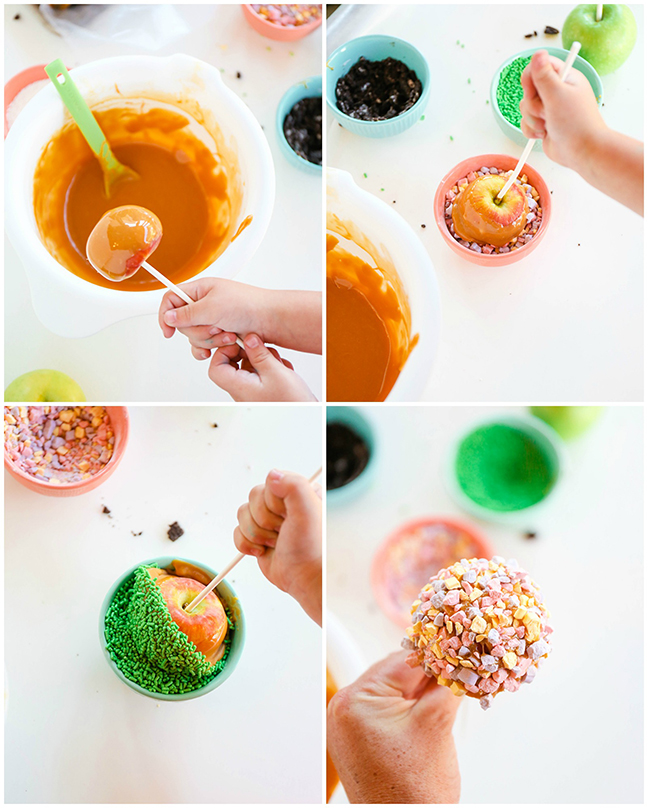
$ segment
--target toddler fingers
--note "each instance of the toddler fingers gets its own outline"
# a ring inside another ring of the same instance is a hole
[[[158,313],[158,322],[165,338],[170,338],[175,333],[175,328],[169,325],[165,321],[165,317],[168,312],[180,306],[185,306],[184,302],[173,292],[169,291],[163,296]]]
[[[274,530],[266,529],[257,524],[252,515],[249,504],[247,502],[239,508],[237,515],[240,530],[244,537],[249,541],[254,544],[272,547],[276,546],[277,534]]]
[[[211,358],[211,351],[208,349],[197,347],[191,344],[191,352],[195,359],[202,361]]]
[[[265,485],[257,485],[250,491],[249,500],[249,506],[252,517],[256,523],[261,527],[274,532],[278,532],[283,522],[283,518],[272,511],[267,506],[265,500]]]
[[[253,544],[247,540],[238,527],[235,528],[233,536],[235,545],[240,552],[250,556],[260,557],[265,553],[266,548],[262,546]]]

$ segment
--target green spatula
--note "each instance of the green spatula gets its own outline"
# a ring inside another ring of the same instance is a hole
[[[68,72],[62,60],[58,59],[45,66],[45,71],[51,80],[85,139],[99,161],[103,172],[106,197],[110,197],[115,186],[122,181],[139,178],[135,171],[119,162],[113,153],[104,134],[94,116]]]

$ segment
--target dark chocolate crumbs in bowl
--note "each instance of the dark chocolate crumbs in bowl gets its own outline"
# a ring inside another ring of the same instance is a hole
[[[378,61],[371,61],[361,56],[345,75],[338,79],[335,90],[337,105],[342,112],[356,119],[370,121],[386,120],[399,116],[413,106],[421,96],[422,84],[415,72],[402,62],[391,57]]]
[[[184,531],[181,527],[177,521],[170,525],[167,533],[168,537],[171,541],[175,541],[184,535]]]
[[[354,430],[345,424],[337,422],[329,422],[327,426],[327,490],[332,490],[343,487],[358,477],[365,470],[370,458],[370,452],[369,448],[361,436]]]
[[[316,165],[322,165],[322,100],[321,96],[302,98],[292,108],[286,117],[283,124],[283,131],[289,145],[298,156]]]

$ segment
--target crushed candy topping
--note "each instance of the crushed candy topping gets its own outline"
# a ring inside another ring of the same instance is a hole
[[[408,627],[402,645],[411,652],[406,661],[412,667],[421,666],[427,676],[436,678],[438,684],[449,687],[456,696],[466,695],[479,699],[482,709],[489,709],[495,695],[503,691],[516,692],[522,683],[530,683],[535,676],[537,667],[546,659],[551,650],[549,638],[553,631],[548,623],[549,615],[537,586],[516,561],[495,556],[492,560],[476,558],[462,560],[435,574],[424,587],[412,606],[412,625]]]

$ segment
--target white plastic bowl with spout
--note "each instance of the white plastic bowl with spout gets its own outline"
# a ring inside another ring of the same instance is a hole
[[[86,64],[71,71],[72,78],[91,105],[115,98],[116,84],[124,97],[150,98],[152,106],[169,107],[168,103],[155,104],[156,94],[166,98],[191,99],[217,121],[226,142],[238,155],[243,198],[235,229],[250,214],[253,220],[212,264],[194,277],[213,276],[230,278],[236,275],[252,257],[261,243],[270,222],[275,196],[274,166],[267,141],[259,123],[248,108],[233,91],[226,87],[217,68],[183,53],[167,57],[141,56],[112,57]],[[59,264],[40,241],[33,206],[34,172],[43,148],[69,118],[55,87],[47,85],[29,101],[12,127],[5,142],[5,217],[7,233],[27,272],[34,309],[41,322],[54,333],[66,337],[85,337],[125,318],[157,312],[163,290],[137,292],[103,287],[80,278]],[[181,105],[178,110],[187,114]]]
[[[330,214],[343,222],[351,222],[376,249],[389,256],[398,274],[409,299],[412,320],[411,334],[418,334],[419,338],[386,400],[406,402],[420,400],[430,376],[438,347],[440,331],[440,297],[435,271],[431,260],[421,241],[406,221],[389,205],[358,186],[348,172],[327,167],[327,218]]]

